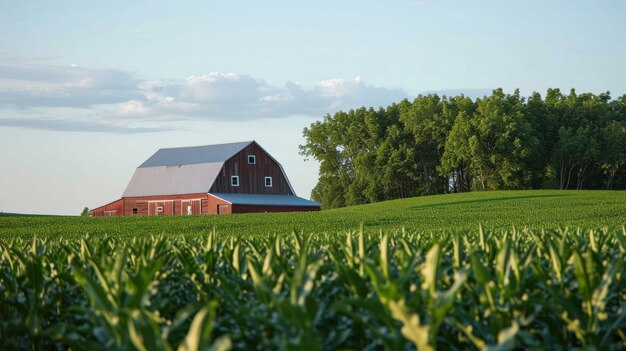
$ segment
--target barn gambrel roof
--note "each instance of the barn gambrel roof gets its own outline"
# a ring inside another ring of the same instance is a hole
[[[254,141],[243,142],[189,147],[167,148],[160,149],[143,163],[138,168],[142,168],[164,166],[174,166],[225,162]]]
[[[173,195],[197,193],[208,193],[223,167],[224,163],[255,141],[189,147],[169,148],[160,149],[137,168],[124,192],[122,197],[131,197],[165,195]],[[282,171],[293,194],[295,194],[281,166],[268,152],[268,156],[276,162]],[[263,149],[257,144],[259,148]]]

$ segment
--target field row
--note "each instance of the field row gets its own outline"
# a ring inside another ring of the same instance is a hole
[[[42,349],[193,350],[204,349],[311,350],[332,349],[441,350],[574,349],[620,350],[626,348],[626,235],[623,228],[616,230],[482,231],[433,233],[400,231],[392,233],[361,231],[332,234],[305,235],[296,233],[262,237],[209,234],[201,237],[149,237],[122,239],[110,236],[63,240],[19,239],[0,240],[0,349]]]
[[[288,233],[294,230],[309,233],[336,233],[354,229],[363,224],[367,230],[390,231],[403,227],[408,231],[417,232],[453,230],[475,230],[480,224],[492,229],[528,228],[532,229],[570,227],[598,228],[626,224],[626,191],[585,191],[529,190],[525,191],[503,191],[463,193],[411,198],[309,213],[266,213],[220,216],[135,217],[94,218],[41,216],[0,216],[0,240],[18,237],[29,239],[35,236],[50,238],[79,239],[88,233],[97,236],[104,234],[121,238],[133,238],[158,234],[172,236],[203,236],[215,228],[222,235],[240,235],[245,234],[263,236],[280,233]]]

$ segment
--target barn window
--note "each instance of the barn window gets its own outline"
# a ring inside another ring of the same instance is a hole
[[[272,177],[267,176],[266,178],[265,176],[265,187],[272,187]]]
[[[133,208],[132,210],[132,214],[137,214],[138,213],[138,209],[137,208]]]
[[[256,159],[255,155],[248,155],[248,164],[254,164],[256,163]]]
[[[162,206],[158,206],[156,209],[157,213],[159,213],[163,212],[163,208]]]
[[[239,176],[231,176],[231,186],[238,187],[239,185]]]

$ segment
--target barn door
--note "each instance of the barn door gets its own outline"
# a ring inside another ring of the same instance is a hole
[[[156,201],[152,203],[151,203],[154,207],[154,211],[151,212],[151,215],[159,216],[163,216],[164,214],[165,209],[164,208],[164,202],[162,201]]]
[[[148,214],[149,216],[153,216],[156,215],[156,202],[149,202],[148,205]]]
[[[201,200],[192,200],[192,214],[195,215],[199,215],[202,213],[201,210]]]
[[[193,214],[191,200],[183,200],[181,201],[181,205],[180,214],[183,215],[191,215]]]
[[[175,215],[174,214],[174,201],[167,201],[163,203],[163,214],[169,216]]]

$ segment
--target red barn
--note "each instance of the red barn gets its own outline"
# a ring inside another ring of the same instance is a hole
[[[202,146],[160,149],[137,168],[121,198],[109,204],[91,210],[92,216],[165,215],[225,214],[253,212],[319,211],[321,205],[312,201],[297,197],[281,165],[255,141]]]

